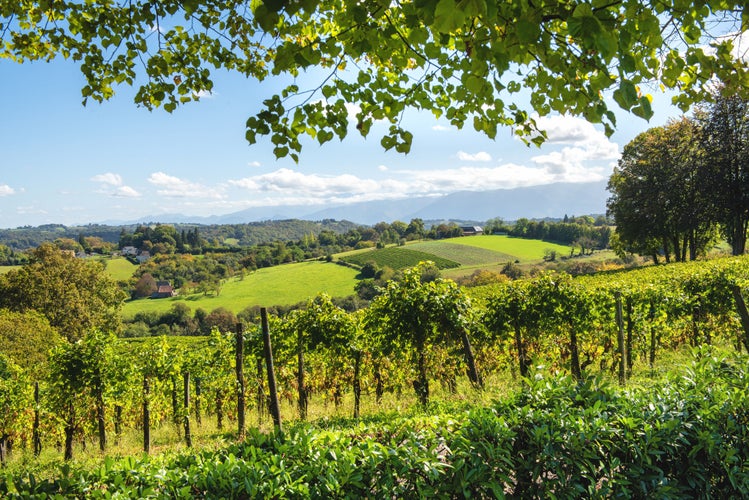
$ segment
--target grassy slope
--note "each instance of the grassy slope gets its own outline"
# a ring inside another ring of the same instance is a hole
[[[445,241],[421,242],[408,246],[409,249],[419,250],[426,253],[430,253],[439,257],[455,261],[459,263],[463,266],[473,266],[503,262],[514,261],[516,257],[509,254],[460,243],[455,240]]]
[[[106,266],[106,270],[116,281],[126,281],[130,279],[137,268],[137,266],[133,264],[125,258],[114,258],[103,260]]]
[[[415,249],[412,244],[408,248],[400,247],[392,247],[354,254],[349,254],[341,259],[347,262],[356,264],[361,266],[371,261],[375,262],[380,267],[387,266],[393,269],[398,270],[415,266],[421,261],[432,260],[441,269],[458,267],[460,263],[451,259],[447,259],[439,256],[432,252],[419,250]]]
[[[485,249],[510,255],[521,262],[542,259],[546,249],[555,250],[562,255],[567,255],[570,251],[570,247],[547,242],[539,240],[533,240],[496,235],[483,235],[481,236],[453,238],[444,241],[451,243],[455,243]]]
[[[11,271],[12,270],[16,269],[20,269],[21,266],[0,266],[0,275],[4,274]]]
[[[153,311],[164,312],[169,310],[176,301],[182,302],[194,310],[200,308],[210,311],[221,306],[236,313],[249,306],[258,305],[264,306],[292,304],[306,300],[320,292],[325,292],[333,296],[346,296],[354,293],[356,270],[333,264],[316,261],[282,265],[269,268],[264,268],[246,276],[243,280],[231,279],[222,286],[219,296],[195,294],[184,297],[179,296],[171,299],[143,299],[125,303],[123,310],[123,318],[130,318],[140,311]]]

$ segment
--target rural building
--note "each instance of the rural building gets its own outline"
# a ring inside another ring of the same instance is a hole
[[[156,284],[157,290],[151,294],[151,298],[168,298],[174,296],[175,294],[174,290],[169,281],[157,281]]]
[[[121,250],[121,255],[126,256],[135,256],[138,254],[138,250],[136,247],[132,246],[124,246]]]
[[[136,260],[137,260],[140,265],[150,259],[150,252],[148,251],[143,251],[138,255],[136,256]]]
[[[483,229],[479,226],[461,226],[461,229],[463,233],[463,236],[467,236],[478,235],[483,234]]]

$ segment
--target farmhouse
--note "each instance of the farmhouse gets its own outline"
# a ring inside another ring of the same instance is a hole
[[[461,229],[463,233],[463,236],[467,236],[478,235],[483,234],[483,229],[479,226],[461,226]]]
[[[156,284],[157,290],[151,294],[151,298],[155,299],[160,298],[166,298],[174,296],[175,294],[174,290],[171,284],[167,281],[157,281]]]

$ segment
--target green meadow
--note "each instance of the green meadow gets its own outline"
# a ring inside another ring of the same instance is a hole
[[[18,269],[22,266],[0,266],[0,275],[10,272],[10,271],[16,269]]]
[[[260,269],[242,278],[232,278],[223,284],[219,294],[195,294],[164,299],[142,299],[125,302],[123,309],[123,318],[130,319],[139,311],[167,312],[177,301],[185,304],[193,310],[200,308],[209,311],[221,307],[237,313],[250,306],[290,305],[307,300],[321,292],[334,296],[347,296],[353,294],[356,281],[357,270],[331,263],[316,261],[288,264]]]
[[[126,259],[121,257],[119,258],[115,258],[107,259],[103,261],[105,264],[107,273],[111,275],[116,281],[127,281],[134,276],[133,275],[138,266],[137,266]]]
[[[452,238],[444,241],[450,243],[479,248],[501,253],[511,256],[514,260],[518,260],[524,262],[542,259],[547,250],[554,250],[561,255],[568,255],[571,247],[543,241],[511,237],[504,235],[483,235],[478,236]]]

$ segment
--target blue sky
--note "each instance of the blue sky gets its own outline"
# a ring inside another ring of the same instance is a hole
[[[261,101],[282,87],[279,81],[256,82],[224,73],[215,75],[214,93],[197,103],[190,103],[169,114],[160,109],[152,111],[134,106],[132,87],[119,87],[114,98],[102,104],[91,102],[83,108],[79,91],[85,81],[75,65],[66,61],[18,64],[0,59],[0,93],[2,101],[0,128],[0,228],[50,223],[73,224],[134,219],[176,213],[200,216],[225,214],[256,206],[315,204],[320,205],[443,194],[456,191],[507,188],[559,182],[586,182],[607,179],[624,145],[641,132],[679,115],[664,95],[654,95],[655,116],[649,123],[621,111],[618,115],[619,128],[612,138],[606,138],[601,129],[576,118],[558,117],[544,118],[539,122],[549,133],[549,142],[541,148],[528,147],[512,137],[510,129],[501,129],[495,141],[469,130],[458,130],[430,115],[410,113],[402,124],[414,133],[414,143],[410,155],[382,151],[377,126],[365,140],[354,129],[343,142],[306,143],[298,165],[289,159],[275,160],[268,140],[249,147],[244,138],[246,119],[260,109]]]

